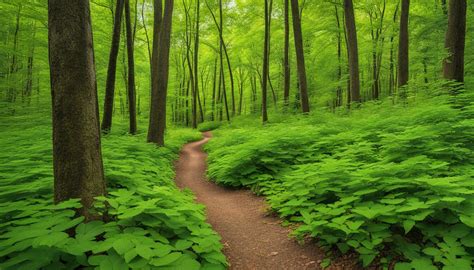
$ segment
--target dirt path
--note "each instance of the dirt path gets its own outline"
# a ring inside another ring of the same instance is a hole
[[[211,133],[204,133],[205,139],[185,145],[176,166],[176,182],[180,188],[188,187],[196,194],[198,202],[206,205],[208,221],[221,236],[225,254],[230,262],[230,269],[243,269],[247,270],[254,269],[320,269],[319,264],[324,254],[313,245],[301,246],[288,237],[289,230],[280,225],[280,219],[266,214],[266,206],[264,199],[253,195],[250,191],[226,189],[208,181],[205,175],[207,154],[202,151],[202,147],[211,137]]]

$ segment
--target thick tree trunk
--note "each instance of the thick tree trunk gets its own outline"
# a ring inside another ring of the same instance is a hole
[[[360,88],[359,65],[358,49],[357,34],[355,22],[354,12],[352,0],[344,0],[344,7],[345,25],[347,36],[347,43],[349,63],[350,81],[350,102],[361,102],[360,93]]]
[[[53,154],[54,176],[54,197],[56,203],[73,198],[80,198],[84,208],[78,211],[88,219],[94,218],[88,209],[93,205],[94,197],[105,195],[106,191],[106,186],[104,178],[101,148],[97,91],[89,1],[77,0],[70,0],[66,6],[62,0],[48,0],[49,55],[53,113]]]
[[[454,80],[458,82],[464,82],[464,54],[465,46],[466,24],[466,10],[467,0],[449,0],[448,23],[448,28],[446,33],[445,46],[449,54],[448,58],[445,59],[443,69],[444,78],[450,80]]]
[[[109,132],[111,128],[112,124],[112,118],[114,103],[115,83],[116,77],[116,73],[117,59],[119,50],[122,20],[122,16],[124,4],[124,0],[117,0],[114,23],[112,40],[108,66],[106,85],[104,103],[104,110],[101,128],[103,132]]]
[[[147,138],[148,142],[153,142],[160,146],[164,146],[164,138],[166,126],[166,102],[169,71],[169,57],[173,9],[174,1],[172,0],[165,0],[165,6],[161,29],[158,31],[160,21],[156,21],[157,12],[161,13],[161,4],[156,3],[162,1],[158,0],[155,0],[155,16],[154,33],[159,32],[159,39],[155,47],[155,40],[154,39],[152,61],[154,64],[152,70],[152,93],[150,113],[149,128]]]
[[[400,25],[399,44],[398,61],[398,88],[405,86],[408,82],[409,78],[409,35],[408,30],[409,12],[409,8],[410,0],[402,0],[401,12]]]
[[[136,134],[137,129],[136,114],[136,93],[135,88],[134,55],[134,51],[132,31],[130,11],[130,5],[129,0],[125,0],[125,7],[126,27],[127,45],[128,67],[128,93],[129,115],[129,130],[130,134]]]
[[[309,113],[310,109],[309,105],[308,90],[306,74],[306,70],[304,56],[303,38],[302,34],[300,14],[299,9],[298,0],[291,0],[291,5],[293,20],[293,25],[295,45],[297,60],[297,69],[299,85],[300,91],[301,105],[303,113]]]
[[[289,36],[290,32],[289,13],[289,0],[284,0],[284,61],[283,65],[284,71],[284,105],[287,106],[289,105],[289,101],[290,81],[290,75],[289,50]]]

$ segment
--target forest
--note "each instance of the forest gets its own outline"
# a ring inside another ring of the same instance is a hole
[[[43,269],[174,269],[181,270],[254,269],[303,269],[474,270],[474,2],[465,0],[11,0],[1,0],[0,25],[0,270]]]

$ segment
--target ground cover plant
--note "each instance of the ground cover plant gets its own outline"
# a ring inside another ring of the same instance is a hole
[[[301,239],[308,235],[317,238],[320,244],[328,249],[335,248],[342,253],[353,251],[360,255],[363,266],[369,266],[374,260],[388,266],[391,261],[396,261],[395,269],[471,269],[474,262],[474,188],[472,184],[473,175],[474,145],[473,140],[474,130],[472,98],[468,105],[460,109],[449,102],[448,95],[409,104],[392,106],[381,111],[379,105],[367,105],[358,111],[342,117],[320,111],[309,117],[293,118],[258,128],[253,128],[237,123],[218,129],[214,133],[216,139],[211,141],[206,148],[209,153],[209,177],[220,184],[235,187],[247,187],[267,197],[270,206],[282,216],[299,225],[293,234]]]
[[[167,147],[157,148],[153,145],[143,143],[143,133],[136,136],[120,134],[124,129],[119,127],[118,131],[103,138],[103,152],[106,177],[109,191],[107,197],[100,198],[96,205],[96,212],[107,215],[107,220],[84,223],[84,217],[77,217],[74,210],[82,205],[76,200],[70,200],[54,206],[52,198],[52,177],[50,121],[28,116],[13,122],[1,122],[9,127],[1,130],[2,140],[8,139],[9,144],[2,142],[0,173],[0,269],[73,269],[77,268],[96,269],[225,269],[226,261],[220,250],[219,237],[205,221],[204,207],[195,203],[191,193],[178,190],[173,181],[174,176],[173,163],[182,144],[200,138],[200,134],[192,130],[178,129],[172,131]],[[18,152],[18,147],[29,150]]]

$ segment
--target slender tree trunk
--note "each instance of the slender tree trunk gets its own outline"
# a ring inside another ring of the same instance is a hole
[[[410,0],[401,0],[402,2],[401,12],[400,27],[399,43],[398,64],[398,88],[405,86],[408,82],[409,76],[409,35],[408,30],[409,12],[409,8]]]
[[[147,48],[150,65],[150,69],[151,71],[152,61],[152,55],[149,36],[148,31],[145,20],[145,16],[144,12],[145,10],[145,6],[146,0],[143,0],[142,4],[141,15],[142,19],[142,23],[144,31],[147,44]]]
[[[265,0],[264,5],[265,3],[265,9],[264,7],[265,12],[264,16],[265,20],[264,43],[263,57],[262,86],[262,120],[264,124],[268,121],[267,104],[267,87],[268,83],[269,63],[270,36],[270,25],[271,15],[269,9],[269,4],[268,0]]]
[[[101,128],[104,133],[109,132],[112,126],[112,119],[114,103],[115,83],[116,77],[116,73],[117,59],[119,50],[120,42],[122,19],[122,15],[124,7],[124,0],[117,0],[116,7],[111,48],[109,58],[105,93],[104,104],[104,110]]]
[[[9,88],[7,96],[7,100],[10,102],[16,102],[17,90],[16,86],[12,86],[11,78],[14,74],[18,72],[18,58],[17,54],[18,46],[18,40],[20,28],[20,22],[22,5],[21,2],[18,6],[18,9],[16,19],[16,23],[13,40],[13,52],[10,66],[8,74],[8,82]],[[15,80],[15,78],[12,79]]]
[[[212,111],[211,117],[211,121],[215,121],[215,116],[216,98],[216,91],[217,73],[217,65],[218,65],[217,61],[218,61],[217,57],[216,57],[214,65],[213,82],[212,99],[211,109]]]
[[[391,37],[390,38],[390,53],[389,80],[389,95],[391,96],[394,92],[395,87],[396,83],[395,72],[394,47],[394,43],[395,33],[392,33]],[[394,13],[393,20],[393,24],[395,25],[399,8],[399,2],[398,2]]]
[[[199,37],[200,15],[200,0],[196,0],[196,26],[195,30],[194,51],[194,85],[195,83],[193,97],[194,114],[196,115],[197,100],[199,96],[199,72],[198,67],[199,67],[198,63],[199,59]],[[197,128],[197,116],[194,116],[193,121],[193,128]],[[200,104],[200,109],[201,117],[202,119],[202,108]]]
[[[191,39],[192,32],[193,30],[191,24],[190,12],[189,11],[191,7],[187,7],[186,1],[183,0],[182,3],[184,8],[185,14],[185,34],[186,56],[186,61],[188,68],[190,76],[190,80],[192,100],[192,111],[191,109],[192,128],[197,128],[197,98],[195,86],[196,86],[195,82],[196,78],[195,77],[195,73],[193,69],[193,65],[192,60],[190,54],[192,42]]]
[[[338,65],[338,85],[336,91],[336,96],[335,107],[343,106],[342,105],[342,89],[341,85],[342,75],[342,46],[341,27],[339,15],[339,11],[337,7],[337,5],[335,5],[335,11],[337,27],[338,30],[337,35],[337,45]]]
[[[284,105],[287,106],[289,105],[289,100],[290,82],[291,78],[290,75],[289,48],[290,23],[289,22],[289,0],[283,0],[284,2],[284,61],[283,65],[284,71]]]
[[[65,5],[63,0],[48,0],[49,56],[53,112],[53,156],[54,178],[54,197],[56,203],[73,198],[80,198],[84,208],[78,211],[89,220],[95,218],[89,210],[93,203],[94,197],[105,195],[106,191],[106,184],[104,178],[101,148],[97,91],[89,1],[76,0],[70,1]]]
[[[134,135],[137,131],[136,110],[136,99],[135,82],[134,55],[134,51],[131,20],[130,11],[130,0],[125,0],[125,7],[126,27],[127,45],[128,67],[128,92],[129,114],[129,130],[130,134]]]
[[[158,46],[153,46],[153,53],[152,58],[156,58],[153,69],[152,80],[152,95],[150,113],[150,118],[148,134],[148,142],[153,142],[160,146],[164,146],[164,138],[166,126],[166,104],[169,70],[169,57],[173,9],[174,1],[172,0],[165,0],[165,7],[162,21],[161,30],[159,30]],[[159,0],[155,0],[155,12],[159,12],[157,10],[161,5],[156,3],[161,1]],[[154,30],[156,33],[158,25],[159,21],[155,21]],[[155,13],[155,19],[157,17]]]
[[[448,23],[448,28],[446,34],[445,47],[450,55],[445,60],[443,66],[443,74],[445,79],[452,80],[459,82],[464,82],[464,54],[465,46],[466,24],[466,16],[467,0],[449,0]]]
[[[34,55],[36,43],[36,23],[33,23],[33,27],[32,44],[30,50],[29,57],[28,55],[27,72],[27,79],[25,87],[24,96],[26,97],[28,105],[30,104],[32,91],[33,91],[33,73]]]
[[[293,20],[293,25],[295,45],[297,60],[297,69],[298,77],[300,92],[301,104],[303,113],[309,113],[310,110],[308,94],[308,88],[307,83],[305,62],[304,55],[303,38],[302,34],[300,14],[299,9],[298,0],[291,0],[291,5]]]
[[[223,7],[222,0],[219,0],[219,21],[220,19],[218,30],[219,30],[220,46],[220,63],[221,71],[222,93],[222,97],[224,102],[226,113],[227,122],[228,121],[230,121],[229,109],[228,106],[226,90],[225,75],[224,71],[223,58],[223,51],[226,47],[223,38]],[[228,61],[229,72],[232,80],[231,82],[232,92],[234,91],[233,88],[233,82],[232,73],[230,68],[230,64]],[[228,56],[226,52],[227,61],[228,60]],[[222,115],[221,117],[220,121],[221,119],[222,121]]]
[[[222,46],[220,49],[220,55],[222,55],[222,48],[226,59],[226,60],[228,68],[231,86],[232,106],[232,112],[234,116],[235,114],[235,99],[234,80],[231,62],[230,63],[230,58],[228,53],[227,46],[223,38],[223,19],[222,4],[222,0],[220,0],[219,3],[220,22],[218,22],[214,13],[210,7],[207,1],[205,1],[207,7],[210,12],[217,29],[219,33],[220,44],[220,48]],[[225,84],[225,80],[222,82]],[[222,68],[224,67],[221,64]],[[227,105],[227,100],[226,103]],[[225,79],[225,75],[224,78]]]
[[[359,67],[358,48],[357,35],[355,21],[353,5],[352,0],[344,0],[344,8],[345,24],[347,36],[347,43],[349,63],[350,81],[350,102],[361,102],[360,93],[360,86]]]
[[[191,77],[192,75],[190,73],[190,77],[187,82],[186,87],[185,105],[185,124],[187,128],[189,125],[189,93],[191,81]]]

